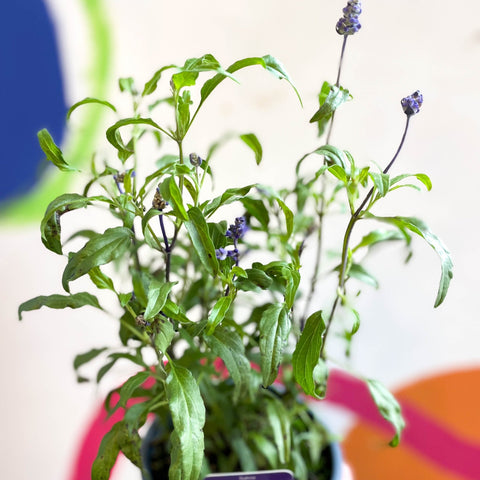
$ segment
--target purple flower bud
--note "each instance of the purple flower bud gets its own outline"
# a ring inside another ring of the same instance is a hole
[[[401,104],[404,112],[408,117],[417,113],[418,113],[423,103],[423,96],[418,89],[417,91],[401,100]]]
[[[247,230],[248,230],[248,226],[247,226],[245,217],[241,216],[243,217],[238,217],[235,219],[235,223],[230,225],[230,226],[226,233],[226,236],[236,241],[237,240],[243,237]]]
[[[198,167],[202,164],[203,160],[202,158],[195,153],[191,153],[189,156],[190,163],[194,166]]]
[[[347,5],[343,10],[343,16],[338,21],[336,25],[336,31],[341,35],[352,35],[356,33],[360,30],[361,26],[359,22],[358,17],[362,11],[361,4],[360,0],[348,0]]]
[[[229,252],[225,249],[226,248],[221,247],[217,249],[216,248],[215,254],[216,252],[216,258],[220,260],[225,260],[227,257]]]

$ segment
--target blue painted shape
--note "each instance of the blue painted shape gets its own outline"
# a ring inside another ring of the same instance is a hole
[[[49,17],[44,3],[40,0],[15,0],[3,2],[0,20],[0,162],[1,169],[0,201],[12,198],[28,191],[38,179],[41,172],[46,166],[43,153],[38,145],[36,133],[42,128],[48,128],[58,145],[62,140],[67,108],[65,102],[60,63],[53,25]]]

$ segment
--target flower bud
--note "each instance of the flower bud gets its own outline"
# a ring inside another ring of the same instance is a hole
[[[418,89],[412,94],[402,99],[401,103],[404,113],[408,116],[414,115],[414,114],[418,113],[423,103],[423,96]]]
[[[191,153],[189,156],[190,162],[193,166],[198,167],[202,164],[203,160],[202,158],[195,153]]]
[[[358,17],[362,11],[361,4],[360,0],[348,0],[347,5],[343,10],[343,16],[338,21],[336,25],[336,31],[341,35],[352,35],[360,30],[361,26],[359,22]]]

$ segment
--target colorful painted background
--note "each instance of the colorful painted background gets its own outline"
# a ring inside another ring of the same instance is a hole
[[[226,65],[241,57],[271,53],[283,62],[303,96],[304,110],[283,84],[251,71],[240,78],[241,85],[226,85],[198,120],[206,127],[193,130],[188,148],[200,152],[224,130],[254,130],[263,143],[265,159],[262,169],[244,168],[236,152],[225,151],[225,168],[220,170],[218,182],[231,181],[231,161],[236,167],[236,183],[288,181],[290,163],[316,146],[315,132],[306,128],[322,80],[334,79],[341,42],[333,27],[344,5],[344,0],[305,0],[296,3],[270,0],[236,2],[183,0],[176,2],[145,0],[25,0],[3,4],[0,33],[1,103],[0,278],[2,333],[0,337],[0,411],[4,415],[0,440],[0,477],[21,480],[69,480],[79,444],[107,388],[76,384],[72,366],[74,354],[111,343],[116,331],[115,321],[86,309],[67,313],[43,310],[27,315],[21,324],[16,319],[17,305],[31,296],[61,292],[59,277],[64,263],[42,249],[37,224],[48,202],[64,190],[77,188],[68,175],[48,169],[36,141],[36,131],[47,126],[74,166],[89,163],[94,146],[109,155],[99,129],[116,121],[112,114],[93,109],[81,110],[66,127],[65,114],[68,106],[87,96],[97,96],[125,107],[115,80],[130,75],[144,83],[159,66],[210,52]],[[426,100],[422,112],[415,120],[401,156],[402,171],[429,173],[434,185],[433,192],[394,196],[385,211],[422,217],[452,250],[456,272],[446,303],[437,310],[432,309],[440,269],[433,251],[421,244],[415,245],[414,261],[406,266],[396,245],[384,249],[371,258],[369,268],[379,279],[382,290],[365,289],[358,300],[362,321],[349,369],[385,382],[402,402],[408,425],[400,448],[388,448],[389,432],[373,410],[361,385],[341,372],[332,376],[328,402],[315,406],[342,435],[343,452],[357,480],[397,479],[470,480],[480,479],[480,323],[477,297],[479,264],[478,183],[480,164],[477,142],[480,130],[480,60],[480,4],[471,0],[456,4],[442,0],[435,2],[365,0],[361,32],[349,42],[342,80],[356,98],[337,119],[332,142],[352,152],[358,162],[386,163],[393,154],[404,123],[398,100],[420,87]],[[115,472],[115,480],[136,478],[134,471],[123,461]],[[67,229],[101,219],[76,217]]]

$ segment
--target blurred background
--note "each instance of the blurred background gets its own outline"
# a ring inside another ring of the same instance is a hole
[[[133,76],[141,87],[160,66],[211,53],[226,67],[239,58],[272,54],[283,63],[303,98],[303,109],[289,86],[254,68],[238,75],[241,85],[226,82],[209,100],[187,142],[188,151],[202,152],[225,131],[254,131],[262,143],[264,154],[261,170],[235,150],[224,149],[225,168],[218,173],[217,183],[240,185],[255,182],[288,183],[295,160],[318,146],[315,127],[307,123],[317,107],[317,95],[324,79],[334,83],[342,40],[334,29],[345,0],[256,1],[228,2],[218,0],[169,2],[158,0],[25,0],[4,4],[1,22],[1,101],[2,187],[0,191],[0,278],[3,328],[0,344],[2,435],[0,439],[0,472],[3,479],[69,480],[77,447],[105,391],[90,384],[77,385],[72,366],[74,355],[115,341],[116,321],[87,308],[65,312],[45,309],[25,315],[21,324],[17,319],[18,304],[34,296],[60,293],[64,260],[45,250],[40,242],[39,223],[47,204],[60,193],[81,188],[66,174],[47,168],[35,134],[45,126],[64,149],[70,164],[87,166],[95,147],[105,156],[113,153],[105,144],[101,129],[115,122],[114,113],[93,106],[74,113],[67,129],[64,117],[69,106],[89,95],[108,100],[128,112],[126,100],[119,92],[117,78]],[[341,83],[351,91],[355,100],[344,106],[337,116],[331,143],[351,152],[359,164],[386,164],[395,152],[405,121],[399,100],[419,88],[424,96],[423,110],[411,120],[411,128],[399,161],[401,172],[427,173],[433,181],[433,191],[392,194],[384,212],[421,217],[451,250],[455,266],[453,282],[444,305],[433,309],[440,269],[435,252],[422,242],[414,242],[414,260],[405,266],[403,253],[395,246],[378,251],[368,266],[380,281],[381,291],[365,288],[357,306],[363,322],[352,349],[351,368],[365,376],[380,379],[428,425],[440,428],[453,443],[455,455],[480,448],[480,418],[477,407],[480,390],[480,326],[477,303],[479,252],[478,201],[480,110],[479,76],[480,72],[480,5],[472,0],[459,2],[406,0],[401,2],[363,1],[362,30],[348,41]],[[451,445],[425,430],[427,449],[409,441],[394,450],[386,446],[388,437],[348,408],[331,403],[323,408],[327,419],[340,432],[346,460],[359,480],[422,478],[445,480],[474,478],[473,468],[448,461]],[[137,478],[126,462],[121,462],[114,479]],[[86,225],[101,219],[79,217],[75,221]]]

